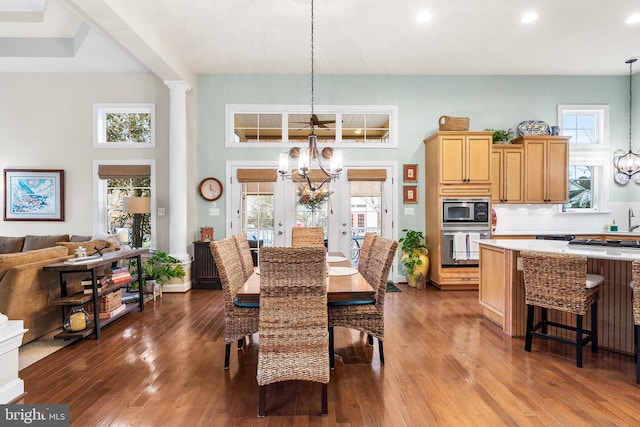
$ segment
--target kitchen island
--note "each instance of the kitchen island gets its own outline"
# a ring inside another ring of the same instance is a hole
[[[526,313],[523,274],[520,267],[519,252],[523,250],[530,250],[550,253],[569,254],[586,256],[588,260],[588,272],[602,275],[606,279],[600,288],[600,298],[598,306],[599,347],[633,355],[633,337],[632,292],[628,285],[631,278],[631,262],[640,259],[640,250],[629,244],[623,247],[615,246],[580,244],[570,244],[565,241],[525,239],[494,239],[480,241],[479,298],[484,316],[501,327],[506,335],[517,337],[525,335]],[[571,322],[572,315],[558,314],[563,322]],[[590,321],[588,317],[585,322]]]

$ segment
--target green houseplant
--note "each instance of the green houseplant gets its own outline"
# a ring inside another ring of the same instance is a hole
[[[426,281],[429,265],[428,250],[424,235],[421,231],[402,229],[406,236],[399,239],[403,254],[401,258],[401,262],[405,271],[408,283],[410,286],[422,289],[426,288]]]
[[[180,260],[171,256],[164,252],[155,250],[151,252],[151,257],[143,259],[141,269],[143,286],[147,287],[147,285],[151,286],[151,281],[153,281],[161,286],[173,278],[181,278],[185,276],[185,271],[181,264]],[[138,271],[137,267],[134,262],[131,267],[134,272]]]
[[[493,131],[493,143],[504,144],[508,143],[514,136],[514,132],[510,129],[506,130],[502,130],[486,129],[488,131]]]

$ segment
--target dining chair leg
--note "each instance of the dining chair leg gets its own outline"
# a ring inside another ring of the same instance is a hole
[[[527,305],[527,317],[526,324],[525,347],[525,351],[530,352],[532,343],[532,334],[531,334],[533,327],[534,305]]]
[[[548,325],[547,327],[548,321],[548,312],[547,308],[542,307],[541,310],[542,327],[541,332],[545,334],[548,334]]]
[[[237,347],[238,345],[238,350],[242,349],[243,347],[245,338],[244,337],[238,340],[238,342]]]
[[[328,386],[326,383],[322,383],[321,398],[321,414],[324,416],[328,414]]]
[[[368,345],[373,346],[373,336],[369,334],[368,335]]]
[[[258,417],[265,417],[266,409],[266,386],[262,385],[263,386],[259,386],[259,402]]]
[[[582,360],[583,338],[583,315],[577,315],[576,328],[576,363],[577,367],[582,368]]]
[[[379,350],[380,360],[380,364],[383,365],[384,365],[384,356],[383,345],[383,341],[378,338]]]
[[[224,369],[227,370],[229,369],[230,352],[230,348],[231,344],[229,343],[225,345],[225,356]]]
[[[334,329],[333,327],[329,327],[329,357],[330,369],[334,369],[334,364],[335,366],[334,359]]]

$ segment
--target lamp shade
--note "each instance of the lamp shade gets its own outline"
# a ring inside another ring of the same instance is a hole
[[[150,197],[123,197],[123,213],[137,214],[143,214],[150,213]]]

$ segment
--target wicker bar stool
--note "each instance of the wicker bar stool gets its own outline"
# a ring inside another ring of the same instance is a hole
[[[640,348],[640,286],[634,286],[634,284],[640,284],[640,261],[633,261],[632,266],[632,281],[630,284],[633,289],[633,306],[634,328],[634,340],[636,368],[636,380],[637,384],[640,384],[640,363],[638,363],[638,351]]]
[[[245,282],[244,275],[236,243],[233,237],[211,242],[211,250],[219,273],[224,295],[225,319],[225,357],[224,368],[229,369],[230,347],[232,342],[238,341],[238,348],[241,349],[246,336],[258,332],[258,325],[259,307],[241,307],[234,304],[237,291]]]
[[[376,337],[378,341],[380,363],[384,366],[384,353],[383,349],[384,331],[384,303],[389,272],[395,255],[398,243],[392,240],[376,236],[374,236],[369,258],[376,261],[368,263],[365,271],[361,273],[376,292],[375,301],[367,303],[330,303],[329,308],[329,338],[331,367],[334,367],[333,355],[334,351],[334,327],[339,326],[358,330],[368,334],[368,341],[371,346],[373,342],[372,337]]]
[[[246,234],[243,232],[233,236],[235,242],[240,256],[240,260],[242,267],[245,281],[253,274],[254,270],[253,258],[252,258],[250,246]]]
[[[582,368],[582,347],[591,341],[592,352],[597,352],[597,302],[599,298],[599,286],[604,280],[603,275],[587,274],[587,259],[583,256],[522,251],[521,255],[523,263],[525,290],[525,299],[527,306],[527,316],[525,346],[527,352],[531,351],[533,336],[552,340],[576,347],[576,365]],[[571,313],[576,315],[576,327],[548,320],[547,315],[548,309]],[[554,335],[548,334],[548,327],[554,327],[575,332],[575,340]],[[591,306],[591,330],[583,329],[583,317],[587,312]],[[542,319],[534,325],[534,306],[542,307]]]
[[[292,247],[313,246],[324,247],[324,232],[323,228],[319,227],[292,227],[292,238],[291,245]]]
[[[257,382],[259,386],[259,407],[258,416],[263,417],[266,411],[266,386],[281,381],[301,380],[321,383],[321,414],[327,415],[327,386],[330,376],[328,352],[327,289],[326,252],[324,248],[314,247],[285,248],[281,247],[265,247],[260,250],[261,267],[259,332],[260,336],[257,371]]]

